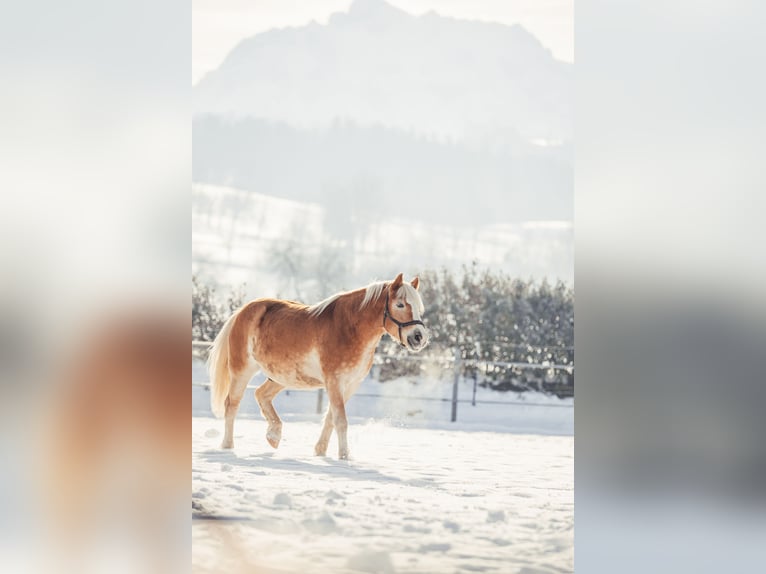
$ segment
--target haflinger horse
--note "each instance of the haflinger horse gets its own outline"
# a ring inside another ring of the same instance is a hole
[[[260,370],[269,378],[254,391],[262,415],[268,423],[266,439],[273,448],[277,448],[281,439],[282,423],[271,401],[283,390],[326,389],[329,405],[315,450],[315,455],[324,456],[334,427],[338,438],[340,460],[349,458],[345,404],[356,391],[371,368],[374,352],[383,335],[387,333],[409,351],[419,352],[428,344],[429,334],[421,319],[424,308],[418,289],[419,281],[417,277],[407,284],[400,273],[393,281],[373,283],[366,287],[332,296],[312,306],[276,299],[260,299],[247,303],[228,319],[217,336],[209,354],[208,365],[211,383],[211,407],[217,417],[225,416],[225,433],[221,448],[233,448],[233,423],[248,382]]]

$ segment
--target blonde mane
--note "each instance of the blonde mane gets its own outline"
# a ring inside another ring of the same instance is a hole
[[[365,294],[360,306],[360,310],[364,308],[379,297],[387,283],[383,281],[370,283],[365,289]],[[329,297],[309,307],[308,311],[311,316],[319,316],[335,301],[342,296],[350,294],[353,291],[340,292]]]
[[[411,306],[417,320],[424,312],[424,305],[419,293],[411,284],[404,282],[398,290],[397,295],[404,295],[405,299]],[[365,293],[359,308],[364,309],[381,296],[385,288],[390,283],[385,281],[377,281],[368,285],[365,289]],[[320,315],[335,301],[341,297],[353,293],[351,291],[337,293],[309,307],[308,311],[310,315],[316,317]]]
[[[365,291],[365,295],[360,305],[360,309],[363,309],[373,302],[379,298],[388,282],[382,281],[377,281],[379,282],[374,282],[367,286]]]

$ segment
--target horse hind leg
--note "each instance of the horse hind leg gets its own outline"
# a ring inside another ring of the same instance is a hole
[[[228,449],[233,448],[233,424],[241,401],[248,384],[253,375],[257,372],[258,368],[256,367],[248,368],[239,373],[230,372],[231,380],[231,384],[228,395],[225,400],[225,429],[224,438],[222,442],[221,448]]]
[[[262,416],[268,423],[268,427],[266,437],[267,441],[273,448],[277,448],[281,439],[282,427],[282,422],[273,406],[272,402],[275,396],[285,388],[271,379],[267,379],[263,384],[256,389],[255,396],[260,408]]]

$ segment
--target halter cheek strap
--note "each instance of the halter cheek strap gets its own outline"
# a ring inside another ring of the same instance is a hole
[[[389,309],[389,293],[387,290],[386,297],[386,301],[383,319],[383,326],[385,329],[386,323],[386,319],[391,321],[398,326],[398,339],[401,346],[406,347],[402,340],[402,328],[405,327],[418,324],[425,327],[424,323],[419,320],[413,320],[405,322],[401,322],[396,319],[390,314]]]

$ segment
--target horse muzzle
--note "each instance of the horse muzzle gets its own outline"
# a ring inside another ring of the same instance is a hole
[[[418,352],[425,348],[429,341],[428,334],[425,329],[418,327],[410,334],[406,338],[408,348],[412,351]]]

